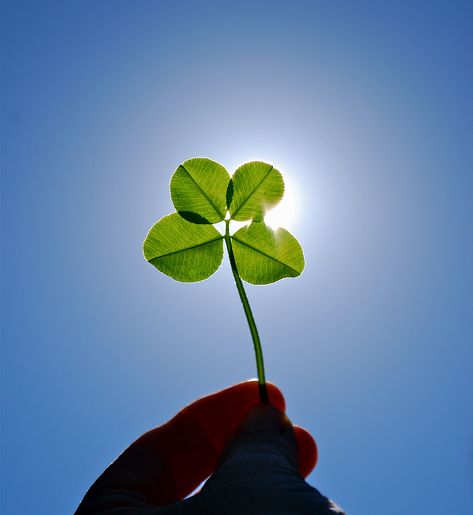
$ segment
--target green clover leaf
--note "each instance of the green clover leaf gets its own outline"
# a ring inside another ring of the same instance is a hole
[[[272,229],[262,222],[254,222],[242,228],[232,235],[232,243],[237,267],[240,277],[247,282],[258,285],[269,284],[286,277],[295,277],[301,274],[304,268],[304,258],[302,249],[296,238],[283,228]]]
[[[300,276],[304,268],[304,257],[302,249],[296,238],[283,228],[273,230],[264,223],[264,215],[280,201],[284,193],[284,183],[281,173],[269,164],[257,161],[244,164],[237,169],[232,178],[223,166],[207,158],[193,158],[182,163],[173,174],[170,184],[171,197],[177,212],[162,218],[150,230],[143,244],[144,258],[162,272],[178,281],[193,282],[204,280],[217,271],[223,258],[223,242],[225,242],[233,275],[245,312],[254,344],[261,398],[263,402],[268,402],[262,351],[258,333],[242,280],[259,285],[272,283],[284,278]],[[230,235],[231,220],[252,222]],[[225,233],[223,236],[212,224],[225,220]]]
[[[186,161],[177,168],[172,177],[170,185],[171,196],[175,209],[186,219],[194,223],[216,223],[222,221],[226,214],[226,194],[230,178],[226,169],[221,165],[209,159],[203,158],[194,158]]]
[[[145,240],[143,247],[145,258],[159,270],[176,280],[184,282],[195,282],[203,280],[212,275],[220,266],[223,256],[223,236],[211,225],[200,226],[187,221],[178,214],[174,213],[159,220],[150,230]]]
[[[228,207],[232,219],[237,221],[258,220],[262,220],[265,213],[275,206],[282,199],[284,192],[284,182],[281,173],[271,165],[261,162],[249,162],[239,167],[232,178],[233,192],[231,203]]]

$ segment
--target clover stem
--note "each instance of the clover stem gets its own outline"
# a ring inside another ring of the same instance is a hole
[[[248,299],[241,279],[239,275],[235,259],[229,230],[230,220],[225,220],[226,227],[225,234],[225,241],[232,271],[237,288],[243,307],[249,327],[253,342],[256,360],[260,398],[262,403],[269,403],[265,377],[263,354],[260,340],[257,328]]]

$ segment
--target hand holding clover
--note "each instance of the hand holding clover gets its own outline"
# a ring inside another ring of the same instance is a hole
[[[92,515],[118,512],[131,515],[142,513],[196,515],[205,513],[261,515],[267,513],[284,515],[299,513],[324,514],[343,513],[337,506],[304,481],[317,462],[317,447],[310,434],[291,423],[284,413],[284,400],[280,391],[273,385],[266,385],[261,344],[242,280],[255,284],[265,284],[300,275],[304,267],[303,252],[297,240],[284,229],[273,230],[264,223],[264,214],[281,200],[285,189],[282,176],[273,166],[260,162],[251,162],[238,167],[232,178],[220,164],[204,158],[187,160],[177,168],[171,179],[171,196],[177,212],[162,218],[151,228],[144,242],[144,257],[162,272],[179,281],[186,282],[201,281],[212,275],[220,266],[225,242],[232,271],[250,329],[255,349],[258,374],[258,389],[254,382],[246,382],[200,399],[183,409],[169,422],[142,435],[99,477],[86,494],[77,511],[77,515]],[[251,223],[230,234],[231,220]],[[209,475],[209,479],[199,493],[186,497]],[[225,233],[221,234],[213,225],[225,221]]]

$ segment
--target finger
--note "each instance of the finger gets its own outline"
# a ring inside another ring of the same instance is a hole
[[[234,434],[243,415],[252,407],[260,402],[258,385],[257,381],[247,381],[203,398],[186,407],[167,423],[146,433],[131,445],[102,475],[91,488],[86,497],[91,498],[99,496],[101,492],[127,491],[149,499],[154,505],[163,506],[184,498],[212,473],[225,444]],[[284,400],[282,394],[274,385],[268,384],[269,402],[280,410],[284,410]]]
[[[312,438],[302,429],[295,431],[289,420],[283,413],[268,406],[258,405],[251,410],[242,422],[236,436],[224,453],[220,465],[204,486],[201,493],[197,497],[201,506],[199,513],[245,513],[245,515],[259,515],[263,513],[278,515],[293,513],[307,513],[324,515],[339,513],[329,499],[305,482],[299,471],[297,444],[313,451]],[[295,441],[297,432],[299,440]]]
[[[247,434],[256,432],[259,433],[263,432],[284,434],[289,441],[295,437],[295,456],[298,471],[303,477],[307,477],[315,467],[318,459],[318,454],[316,442],[309,432],[299,426],[293,426],[290,420],[279,410],[275,410],[269,407],[262,405],[257,405],[248,412],[242,420],[238,428],[237,437],[243,433]]]
[[[298,426],[294,426],[294,430],[297,443],[297,452],[299,468],[300,473],[304,478],[308,476],[316,466],[318,459],[318,451],[316,443],[313,437],[304,429]]]
[[[297,448],[297,455],[298,469],[303,478],[307,477],[317,464],[318,452],[316,442],[309,432],[299,426],[293,426],[288,418],[284,415],[283,420],[283,428],[287,426],[291,427],[290,431],[294,432]],[[276,414],[265,409],[264,405],[258,405],[247,414],[241,422],[238,431],[239,433],[244,432],[262,431],[264,427],[268,431],[278,432],[280,428],[280,414]]]

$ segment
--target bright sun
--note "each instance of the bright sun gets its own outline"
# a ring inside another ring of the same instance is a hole
[[[273,209],[266,214],[265,221],[268,225],[274,229],[280,227],[288,229],[293,229],[298,215],[298,197],[294,183],[291,178],[285,172],[283,176],[284,178],[285,188],[284,195],[280,203]]]

